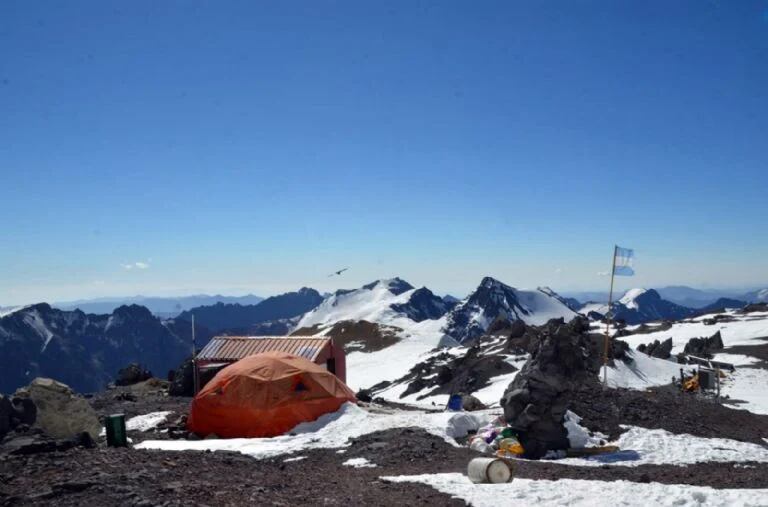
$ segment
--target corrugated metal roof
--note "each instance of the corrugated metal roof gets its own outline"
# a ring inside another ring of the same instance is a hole
[[[331,338],[284,337],[254,336],[218,336],[213,338],[200,352],[197,357],[198,360],[212,361],[235,361],[254,354],[271,351],[279,351],[288,353],[314,361],[322,350],[329,344]]]

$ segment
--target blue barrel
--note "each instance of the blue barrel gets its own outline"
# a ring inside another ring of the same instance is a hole
[[[462,396],[459,394],[454,394],[450,396],[448,403],[448,410],[455,411],[462,411]]]

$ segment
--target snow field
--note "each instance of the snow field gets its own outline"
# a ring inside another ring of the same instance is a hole
[[[652,483],[645,484],[626,481],[605,481],[561,479],[556,481],[546,480],[516,479],[504,484],[473,484],[464,475],[457,473],[443,473],[406,476],[384,476],[380,479],[392,482],[412,482],[426,484],[439,491],[461,499],[475,507],[496,507],[500,505],[526,507],[533,505],[542,506],[555,506],[588,507],[646,505],[680,507],[708,505],[714,507],[765,506],[768,495],[768,489],[717,489],[706,487]]]

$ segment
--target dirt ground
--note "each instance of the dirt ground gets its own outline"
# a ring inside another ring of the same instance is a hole
[[[477,454],[466,448],[454,447],[420,429],[400,428],[363,436],[341,453],[336,450],[317,450],[265,460],[256,460],[236,453],[222,452],[180,452],[101,448],[72,450],[64,453],[48,453],[0,458],[0,505],[131,505],[135,506],[174,505],[241,505],[249,502],[267,505],[463,505],[462,501],[454,499],[427,486],[409,483],[386,483],[380,476],[446,472],[465,472],[467,462]],[[707,485],[718,488],[768,488],[768,465],[755,463],[710,463],[684,467],[647,465],[636,467],[575,467],[548,462],[515,460],[515,477],[553,480],[564,478]],[[364,457],[378,466],[374,468],[357,468],[341,465],[352,457]],[[286,458],[303,458],[285,462]]]
[[[409,504],[432,505],[463,505],[462,501],[416,483],[387,483],[380,476],[465,471],[468,461],[479,455],[465,447],[455,447],[419,428],[399,428],[361,436],[341,453],[335,449],[310,451],[263,460],[228,452],[179,452],[105,448],[102,442],[97,448],[19,456],[0,456],[0,505],[131,505],[135,506],[176,505],[239,505],[252,502],[264,505],[392,505]],[[703,436],[716,436],[764,444],[760,439],[768,425],[768,416],[760,416],[691,398],[684,400],[671,390],[659,389],[655,394],[620,390],[599,391],[585,390],[576,400],[573,410],[583,416],[585,426],[616,436],[621,431],[616,422]],[[582,467],[563,465],[550,461],[515,460],[515,477],[554,480],[564,478],[702,485],[718,488],[768,488],[768,463],[707,463],[684,466],[663,465]],[[170,397],[147,386],[109,390],[90,399],[99,414],[125,413],[127,417],[162,410],[172,411],[171,421],[185,414],[191,399]],[[363,457],[378,466],[372,468],[356,468],[342,465],[347,459]],[[134,442],[150,438],[167,438],[167,432],[128,433]],[[125,393],[136,393],[135,399]]]

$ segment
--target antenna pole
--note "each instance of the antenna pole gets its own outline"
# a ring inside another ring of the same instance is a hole
[[[611,309],[614,284],[616,255],[618,247],[615,244],[612,261],[611,279],[608,304],[606,330],[604,342],[604,353],[603,357],[604,367],[604,376],[603,380],[604,386],[607,386],[607,373],[609,353],[610,333],[610,328],[612,321],[612,314]]]

